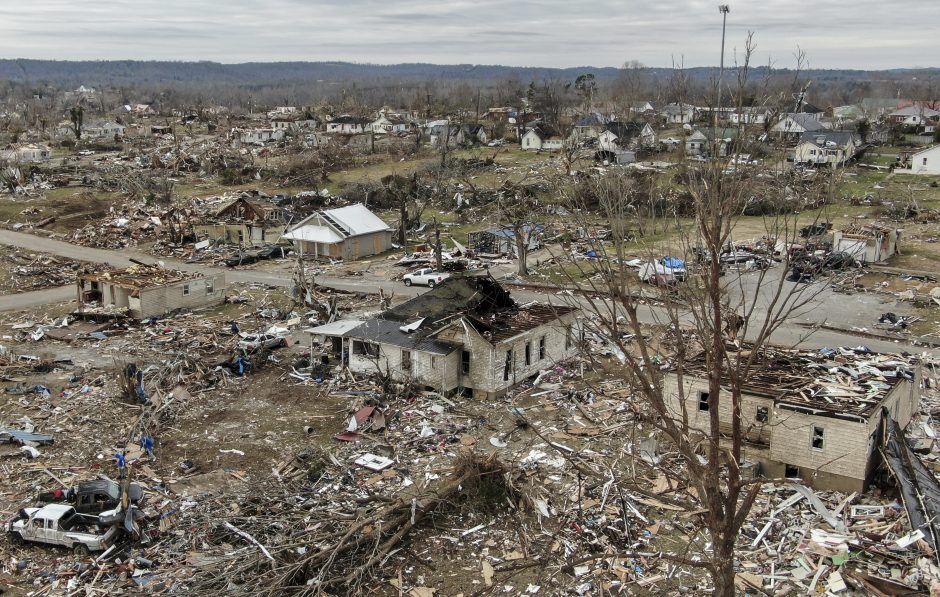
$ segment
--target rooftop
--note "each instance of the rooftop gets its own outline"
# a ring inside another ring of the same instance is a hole
[[[157,265],[137,265],[122,269],[114,269],[80,274],[79,279],[97,282],[105,282],[126,288],[147,288],[163,286],[182,281],[203,278],[202,274],[161,268]]]
[[[780,407],[855,420],[869,417],[875,413],[892,388],[903,380],[914,379],[915,360],[901,355],[872,352],[864,347],[831,349],[825,348],[818,351],[790,351],[773,348],[764,349],[747,378],[744,393],[773,398]],[[686,365],[686,373],[699,377],[708,377],[703,353]],[[741,358],[747,358],[748,346],[741,348]]]

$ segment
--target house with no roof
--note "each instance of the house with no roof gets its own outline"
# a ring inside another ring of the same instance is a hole
[[[138,265],[127,268],[79,274],[76,284],[80,314],[100,309],[108,312],[119,311],[136,318],[160,317],[181,309],[196,309],[220,304],[225,300],[225,273],[205,274],[165,269],[155,265]]]
[[[769,478],[797,478],[819,489],[863,492],[871,480],[879,460],[878,444],[879,430],[885,416],[905,428],[920,402],[921,372],[917,359],[890,354],[877,354],[864,349],[823,349],[819,351],[794,351],[766,348],[757,356],[756,364],[743,383],[740,406],[744,437],[743,460],[757,463],[763,476]],[[686,364],[681,379],[672,371],[666,373],[667,403],[671,415],[680,419],[686,414],[691,430],[709,433],[712,408],[718,409],[719,429],[724,437],[730,437],[732,421],[732,402],[727,379],[722,380],[720,396],[710,395],[709,370],[703,354]]]
[[[858,136],[854,133],[841,131],[818,131],[816,132],[806,132],[802,134],[794,151],[794,163],[815,167],[823,166],[834,167],[843,167],[854,158],[857,151],[861,144]]]

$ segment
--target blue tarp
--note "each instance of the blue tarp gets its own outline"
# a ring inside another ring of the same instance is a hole
[[[674,269],[684,268],[686,263],[682,260],[674,257],[665,257],[661,260],[661,264],[667,267]]]

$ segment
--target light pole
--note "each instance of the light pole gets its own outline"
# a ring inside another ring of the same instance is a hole
[[[730,11],[730,6],[726,4],[723,4],[718,7],[723,19],[720,64],[718,83],[717,111],[714,123],[717,131],[718,118],[720,117],[721,104],[722,102],[721,86],[723,74],[725,43],[725,35],[727,15]]]

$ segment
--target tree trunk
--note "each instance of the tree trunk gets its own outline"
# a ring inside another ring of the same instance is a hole
[[[716,543],[716,547],[714,556],[715,560],[716,569],[713,573],[714,590],[712,594],[715,597],[735,597],[734,547],[733,538],[729,541],[723,540]]]
[[[440,273],[443,269],[442,260],[442,248],[441,244],[440,235],[439,224],[435,220],[435,248],[436,270]]]
[[[400,215],[399,238],[399,242],[404,248],[406,245],[406,236],[407,214],[407,201],[402,197],[400,205]]]
[[[518,266],[517,272],[520,277],[526,276],[528,275],[527,264],[527,243],[521,230],[515,230],[515,239],[517,252]]]

